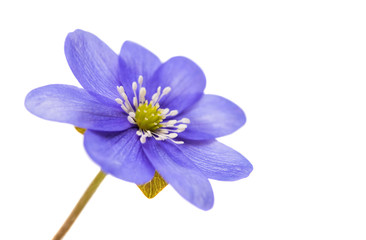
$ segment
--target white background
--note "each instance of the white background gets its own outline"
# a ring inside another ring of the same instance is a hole
[[[366,107],[365,81],[366,77],[366,1],[309,0],[305,1],[280,0],[232,1],[0,1],[0,110],[1,114],[0,185],[0,239],[51,239],[99,169],[88,157],[83,148],[82,137],[69,125],[42,120],[28,113],[24,107],[24,98],[31,89],[53,83],[78,84],[67,64],[63,50],[66,34],[78,28],[95,33],[118,53],[124,40],[133,40],[154,52],[164,61],[173,56],[182,55],[191,58],[204,70],[207,77],[207,93],[217,94],[232,100],[244,109],[248,120],[245,126],[235,133],[220,140],[247,156],[255,167],[250,177],[236,182],[211,181],[215,194],[215,207],[207,212],[198,209],[180,197],[172,188],[168,187],[153,200],[146,199],[135,185],[108,176],[64,239],[72,239],[273,239],[366,239],[366,167]]]

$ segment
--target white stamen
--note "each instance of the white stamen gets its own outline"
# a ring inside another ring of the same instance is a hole
[[[165,95],[167,95],[171,90],[171,88],[169,87],[165,87],[163,91],[162,96]]]
[[[161,123],[163,126],[168,127],[173,127],[177,122],[177,120],[168,120],[170,121]]]
[[[181,128],[183,129],[174,129],[176,130],[172,129],[168,131],[173,132],[179,133],[185,131],[185,128]]]
[[[146,141],[146,135],[142,135],[140,138],[140,141],[143,145]]]
[[[190,119],[186,118],[184,118],[179,121],[179,122],[186,123],[184,124],[189,124],[190,123]]]
[[[128,109],[124,106],[126,105],[121,105],[121,108],[127,113],[129,113]]]
[[[121,95],[124,100],[127,101],[128,101],[128,98],[125,92],[124,91]]]
[[[169,111],[169,109],[167,108],[165,109],[163,109],[161,113],[163,115],[167,115],[167,114]]]
[[[146,88],[142,87],[143,81],[143,77],[139,75],[138,81],[132,83],[133,96],[131,104],[123,86],[117,86],[117,91],[122,98],[116,98],[115,100],[128,115],[127,118],[131,124],[140,125],[136,122],[141,120],[143,116],[144,121],[149,121],[150,117],[158,119],[156,122],[147,122],[147,124],[151,124],[155,126],[160,126],[154,130],[143,129],[139,128],[136,133],[140,138],[142,144],[146,143],[146,137],[152,137],[156,140],[160,141],[169,140],[177,144],[183,144],[183,141],[178,141],[172,140],[178,137],[178,133],[183,132],[191,121],[187,118],[183,118],[179,120],[172,119],[164,122],[164,119],[178,115],[178,110],[171,110],[167,108],[163,109],[160,106],[159,101],[165,96],[171,92],[171,87],[166,87],[162,90],[160,86],[158,87],[156,91],[152,96],[150,102],[145,99],[147,92]],[[136,120],[136,115],[137,111],[141,116]],[[138,108],[142,105],[146,106],[142,108]],[[154,107],[154,110],[150,107]]]
[[[176,133],[171,133],[167,135],[169,136],[167,137],[171,138],[175,138],[179,135]]]
[[[151,102],[152,106],[156,106],[154,105],[158,102],[161,91],[161,87],[160,86],[157,88],[157,92],[153,94],[150,104]]]
[[[138,104],[137,99],[136,97],[133,97],[133,104],[135,107],[136,110],[138,108]]]
[[[124,102],[126,103],[125,104],[127,111],[125,112],[130,113],[128,112],[133,112],[133,109],[131,105],[128,100]]]
[[[122,105],[123,103],[122,99],[118,98],[115,99],[115,100],[118,104]]]
[[[118,86],[117,89],[120,95],[122,95],[124,92],[124,88],[122,86]]]
[[[130,116],[127,117],[127,118],[130,123],[132,124],[136,124],[136,123],[132,117]]]
[[[183,124],[181,124],[177,126],[177,129],[186,129],[187,127],[187,125]]]
[[[138,79],[138,82],[140,86],[142,86],[143,80],[143,76],[140,75]]]
[[[117,86],[117,90],[123,99],[124,101],[124,103],[121,103],[120,100],[122,101],[122,99],[118,100],[120,98],[115,99],[116,102],[120,104],[121,104],[122,109],[127,113],[132,112],[133,112],[133,110],[131,104],[130,104],[127,96],[125,92],[123,87],[121,86]]]
[[[135,107],[136,110],[138,108],[137,99],[136,91],[137,89],[137,84],[138,83],[134,82],[132,83],[132,87],[134,95],[133,100],[133,104]]]
[[[134,83],[133,81],[132,86],[133,91],[136,91],[137,87],[137,83],[135,81]]]
[[[171,112],[165,116],[175,116],[179,113],[178,112],[177,110],[171,110],[173,111],[169,111]]]
[[[170,132],[168,131],[170,130],[161,128],[156,131],[159,133],[160,133],[164,134]]]
[[[168,94],[171,90],[171,88],[169,87],[165,87],[160,97],[158,98],[157,102],[159,102],[162,98],[164,96]]]
[[[145,100],[146,90],[143,86],[141,89],[140,87],[139,96],[139,102],[140,104],[144,102]]]
[[[158,97],[158,94],[156,93],[154,93],[150,102],[153,106],[154,106],[157,101]]]

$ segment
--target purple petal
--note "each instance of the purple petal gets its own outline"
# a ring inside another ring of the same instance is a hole
[[[143,149],[151,163],[166,181],[184,198],[199,208],[205,210],[209,210],[213,205],[214,198],[212,189],[207,177],[203,175],[195,165],[172,143],[165,141],[157,141],[154,139],[148,139],[147,142],[143,145]]]
[[[123,132],[101,132],[88,130],[85,134],[84,145],[87,152],[93,161],[99,165],[104,172],[126,181],[133,182],[137,184],[143,184],[151,180],[154,175],[155,170],[143,152],[139,138],[136,134],[136,129],[129,129]]]
[[[108,46],[93,34],[80,30],[76,30],[75,32],[69,33],[65,41],[65,54],[69,65],[73,73],[80,83],[86,90],[94,92],[114,100],[115,98],[119,97],[116,87],[121,85],[121,82],[119,78],[119,56],[111,50]]]
[[[129,98],[131,102],[134,95],[132,88],[132,83],[137,82],[140,75],[143,77],[145,85],[151,78],[156,69],[161,65],[161,63],[157,56],[156,56],[151,52],[143,47],[135,43],[129,41],[125,41],[123,45],[120,52],[120,61],[121,77],[126,93]]]
[[[206,81],[203,71],[192,61],[183,57],[174,57],[169,60],[160,66],[155,73],[151,81],[147,82],[146,89],[147,87],[147,96],[149,100],[160,85],[162,90],[166,87],[170,87],[171,91],[168,95],[164,96],[159,103],[164,108],[168,108],[171,110],[177,110],[181,112],[188,107],[195,103],[202,95],[206,85]]]
[[[106,131],[121,131],[131,127],[131,125],[128,121],[126,116],[121,108],[119,108],[117,103],[114,104],[117,106],[108,105],[99,102],[84,89],[78,88],[74,86],[55,84],[57,85],[49,85],[32,90],[27,96],[25,100],[25,107],[33,114],[44,119],[72,124],[82,128]]]
[[[178,135],[179,137],[194,140],[205,140],[217,138],[231,133],[243,126],[246,121],[245,115],[242,109],[232,102],[222,97],[214,95],[204,95],[193,107],[186,112],[178,116],[181,118],[189,118],[191,122],[186,130]]]
[[[239,153],[231,148],[215,140],[211,140],[209,141],[187,141],[183,144],[177,146],[200,170],[206,177],[217,180],[226,181],[232,181],[247,177],[251,172],[253,168],[252,164],[243,156]]]

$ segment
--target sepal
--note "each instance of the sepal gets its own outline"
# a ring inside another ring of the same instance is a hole
[[[148,182],[144,184],[138,186],[145,196],[150,199],[154,198],[157,194],[165,188],[168,184],[161,176],[156,170],[155,173],[155,174],[151,181]]]

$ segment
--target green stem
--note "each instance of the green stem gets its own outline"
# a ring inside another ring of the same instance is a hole
[[[53,239],[54,240],[58,240],[62,239],[67,232],[71,227],[74,222],[77,218],[83,209],[95,192],[105,177],[106,175],[104,172],[100,171],[91,183],[80,199],[76,206],[74,208],[69,216],[66,220],[65,222],[56,234]]]

